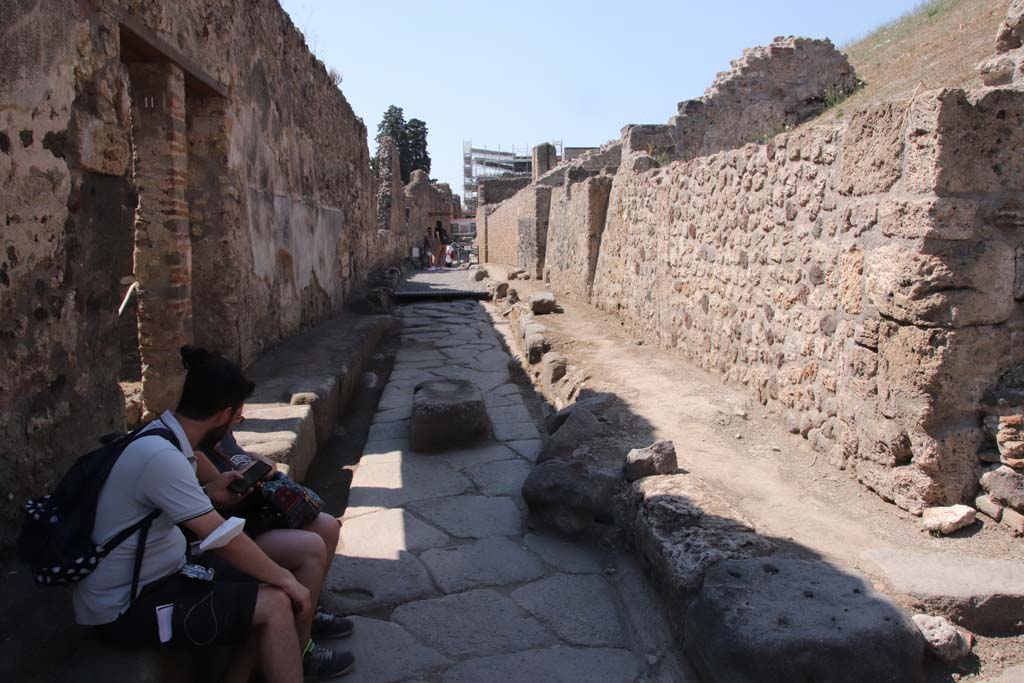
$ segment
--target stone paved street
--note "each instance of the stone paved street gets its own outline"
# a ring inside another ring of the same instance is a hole
[[[539,451],[541,436],[517,385],[511,381],[509,354],[502,347],[487,309],[475,301],[417,303],[402,308],[401,344],[388,385],[384,389],[360,463],[356,465],[339,548],[326,587],[325,601],[357,617],[354,637],[336,644],[356,653],[357,669],[344,680],[354,683],[436,682],[440,683],[515,682],[674,682],[696,680],[683,668],[658,598],[630,557],[532,532],[525,525],[525,508],[518,491]],[[468,449],[429,454],[413,452],[407,444],[414,386],[424,380],[440,378],[472,380],[482,391],[497,439]]]

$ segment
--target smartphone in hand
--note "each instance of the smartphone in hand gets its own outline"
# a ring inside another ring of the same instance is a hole
[[[242,472],[243,478],[233,480],[227,487],[232,492],[238,494],[243,494],[247,492],[258,482],[266,476],[272,469],[272,466],[260,460],[255,460],[249,467]]]

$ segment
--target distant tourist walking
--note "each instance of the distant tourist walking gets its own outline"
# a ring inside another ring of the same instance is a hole
[[[438,253],[440,244],[433,228],[427,227],[425,231],[425,235],[423,241],[423,249],[426,255],[427,261],[427,271],[434,271],[438,262]]]

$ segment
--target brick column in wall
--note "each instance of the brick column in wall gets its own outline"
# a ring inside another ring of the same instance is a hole
[[[132,124],[135,161],[135,182],[139,193],[133,270],[139,283],[139,341],[142,364],[144,419],[148,419],[177,404],[184,376],[178,349],[192,340],[191,253],[186,197],[187,169],[184,74],[176,65],[168,63],[134,63],[129,65],[133,109]]]
[[[192,254],[192,291],[194,338],[197,344],[216,351],[237,362],[244,363],[251,360],[256,343],[250,325],[247,330],[240,322],[242,311],[247,305],[246,292],[251,276],[251,248],[245,239],[244,192],[240,179],[228,171],[229,141],[234,120],[227,99],[189,96],[186,102],[187,113],[189,226]]]

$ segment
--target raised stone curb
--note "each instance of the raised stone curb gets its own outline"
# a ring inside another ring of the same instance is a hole
[[[244,414],[248,420],[234,433],[241,447],[288,466],[291,476],[299,482],[304,478],[320,446],[324,445],[330,436],[335,421],[357,388],[365,365],[379,341],[395,325],[391,316],[362,316],[343,314],[309,331],[291,338],[259,359],[246,372],[256,383],[256,391],[246,404]]]

